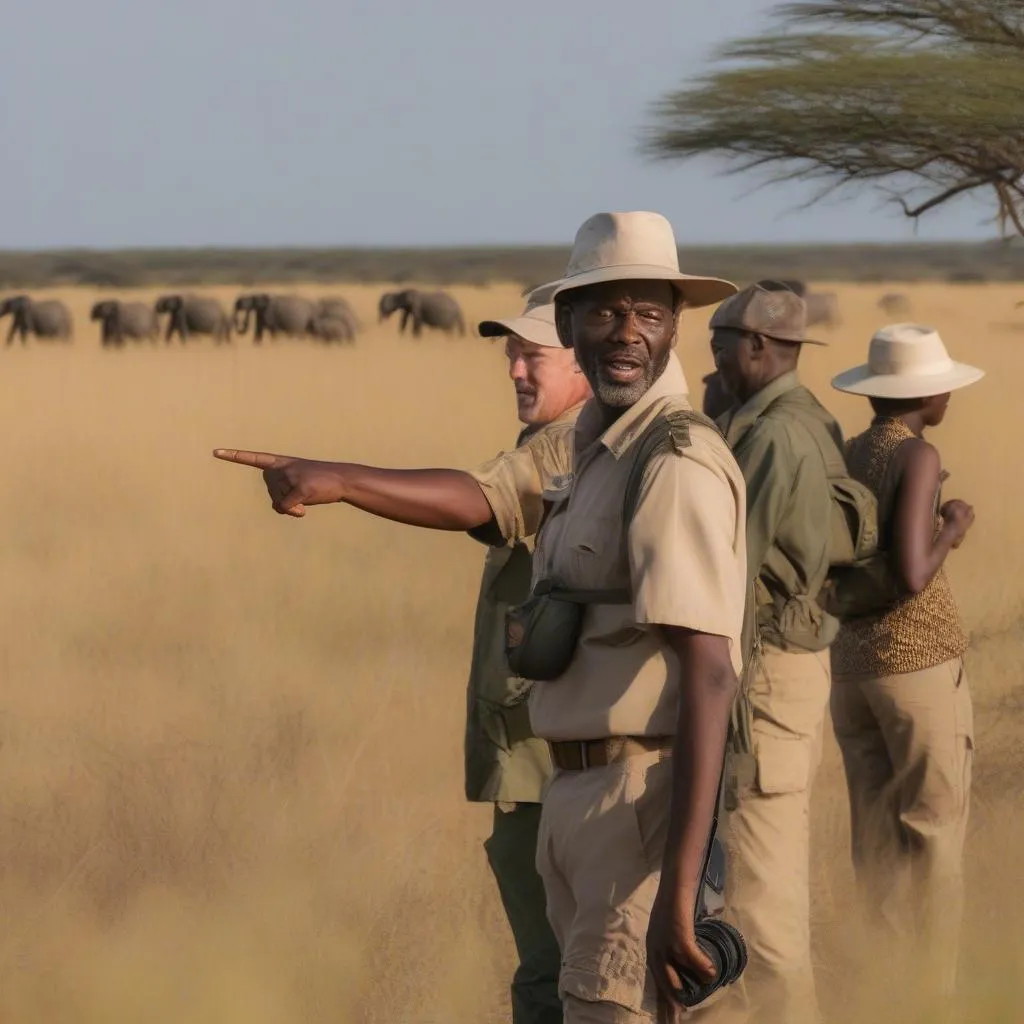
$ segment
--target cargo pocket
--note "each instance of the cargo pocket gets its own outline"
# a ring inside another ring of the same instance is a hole
[[[642,754],[640,757],[627,759],[623,766],[626,774],[624,782],[626,799],[629,804],[635,820],[641,853],[647,869],[652,871],[660,869],[663,862],[671,799],[671,761],[668,757],[655,755],[655,759],[649,761]]]
[[[755,730],[755,741],[757,772],[757,790],[764,795],[772,795],[805,791],[808,785],[811,759],[810,744],[807,738],[796,735]]]

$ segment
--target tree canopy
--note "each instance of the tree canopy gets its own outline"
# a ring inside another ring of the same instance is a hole
[[[1024,236],[1024,4],[1019,0],[795,0],[776,7],[774,30],[762,37],[739,39],[722,49],[708,74],[659,100],[643,145],[644,153],[658,159],[684,159],[713,153],[728,158],[731,172],[765,170],[769,181],[804,180],[820,183],[812,203],[839,187],[863,183],[883,189],[913,219],[963,194],[986,190],[993,196],[1003,231],[1011,225]]]

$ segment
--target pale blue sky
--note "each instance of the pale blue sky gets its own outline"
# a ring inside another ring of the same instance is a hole
[[[581,220],[600,209],[654,209],[671,218],[680,243],[913,240],[913,226],[873,197],[790,213],[808,193],[803,186],[751,191],[753,179],[724,177],[717,163],[648,165],[636,154],[635,140],[653,99],[704,67],[713,47],[736,33],[755,31],[772,5],[764,0],[430,0],[341,0],[6,0],[0,80],[0,134],[5,141],[0,194],[0,248],[238,245],[387,245],[568,243]],[[984,206],[969,202],[921,221],[920,240],[992,237]]]

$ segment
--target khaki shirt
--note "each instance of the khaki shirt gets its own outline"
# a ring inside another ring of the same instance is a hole
[[[553,771],[547,743],[532,736],[527,699],[529,683],[511,674],[504,653],[505,614],[511,606],[522,603],[529,596],[532,572],[532,553],[528,544],[540,521],[541,495],[553,480],[571,472],[573,427],[583,402],[553,422],[539,429],[522,431],[515,451],[501,454],[472,473],[483,486],[504,494],[511,487],[520,495],[518,512],[503,523],[514,542],[488,549],[476,608],[473,647],[467,693],[467,716],[464,748],[466,799],[475,802],[540,802],[544,786]],[[487,539],[487,529],[471,533],[479,539]],[[500,544],[506,538],[494,537]]]
[[[670,736],[676,732],[680,666],[657,626],[670,625],[728,637],[735,671],[741,671],[741,636],[745,591],[745,489],[742,475],[724,440],[708,427],[691,426],[689,447],[652,457],[628,531],[622,519],[625,484],[632,465],[633,444],[670,396],[686,396],[689,388],[674,353],[664,373],[643,397],[605,430],[595,401],[586,403],[576,425],[572,477],[554,483],[547,497],[553,504],[536,543],[533,577],[557,576],[562,584],[573,589],[631,589],[633,605],[590,605],[584,611],[580,640],[569,668],[558,680],[534,683],[529,695],[531,725],[535,734],[549,740],[594,739],[620,735]],[[520,499],[512,485],[483,488],[504,531],[518,522]]]
[[[750,580],[758,579],[758,626],[761,639],[785,650],[823,651],[830,645],[838,632],[838,621],[825,613],[815,601],[828,573],[831,517],[831,490],[822,456],[805,426],[785,414],[794,402],[815,414],[842,450],[842,434],[835,420],[800,383],[796,372],[787,373],[770,383],[742,406],[723,414],[718,420],[747,482],[747,557]]]

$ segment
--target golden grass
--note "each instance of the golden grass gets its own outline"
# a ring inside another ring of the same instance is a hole
[[[214,462],[209,449],[222,445],[401,466],[469,466],[512,444],[517,426],[499,345],[476,339],[399,339],[394,323],[376,328],[374,287],[304,288],[310,294],[345,293],[371,327],[352,348],[290,343],[217,349],[210,342],[104,352],[87,317],[95,292],[65,291],[79,324],[75,344],[0,349],[4,560],[0,652],[0,1021],[6,1022],[435,1022],[504,1020],[512,947],[480,844],[490,826],[490,810],[461,799],[464,687],[481,550],[464,537],[413,531],[342,508],[316,509],[302,522],[273,515],[257,472]],[[954,354],[987,368],[986,381],[954,398],[948,420],[934,435],[952,475],[946,491],[976,504],[977,526],[949,567],[974,644],[970,664],[977,714],[977,782],[968,857],[967,953],[974,1020],[1018,1021],[1024,886],[1018,864],[1024,827],[1013,819],[1024,774],[1018,726],[1024,561],[1016,527],[1024,502],[1018,447],[1024,336],[1008,328],[1017,294],[1009,286],[907,286],[917,317],[937,322]],[[862,1019],[868,994],[900,1022],[915,1019],[892,992],[877,993],[847,966],[850,881],[843,774],[830,736],[815,796],[815,928],[824,999],[840,1020]],[[884,287],[839,286],[846,324],[827,333],[831,348],[805,352],[804,374],[852,432],[867,423],[867,405],[829,391],[828,375],[863,358]],[[517,288],[456,289],[470,320],[519,308]],[[687,319],[680,351],[692,382],[709,369],[705,315]]]

